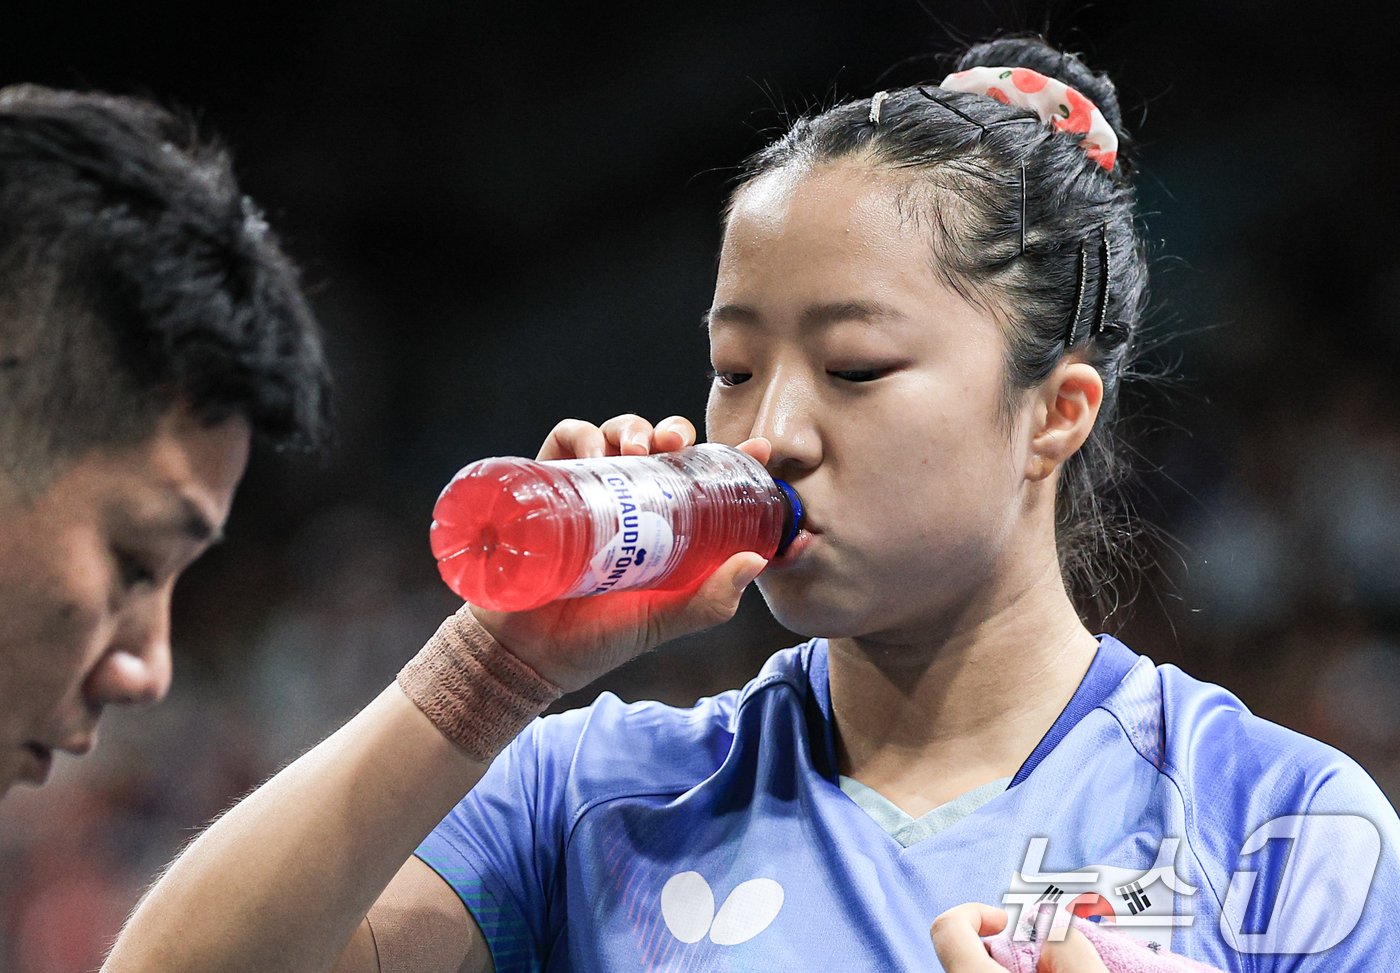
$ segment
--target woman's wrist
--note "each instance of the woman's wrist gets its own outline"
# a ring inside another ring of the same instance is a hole
[[[477,620],[466,604],[445,621],[414,658],[397,674],[399,687],[445,737],[474,759],[488,764],[527,725],[564,692],[496,641]]]

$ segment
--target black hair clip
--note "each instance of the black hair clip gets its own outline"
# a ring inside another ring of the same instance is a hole
[[[965,121],[979,129],[979,139],[985,136],[991,128],[1012,124],[1029,123],[1039,125],[1041,120],[1033,114],[1019,114],[1013,117],[985,123],[979,121],[957,108],[945,100],[931,93],[924,86],[917,86],[916,90],[925,98],[938,104],[945,109],[961,118]]]
[[[1107,224],[1103,223],[1100,228],[1101,268],[1101,293],[1095,321],[1092,332],[1096,338],[1104,333],[1106,323],[1106,314],[1109,301],[1111,277],[1111,253],[1109,241]]]
[[[1026,160],[1022,158],[1019,168],[1020,174],[1020,241],[1018,253],[1018,257],[1024,256],[1026,249],[1027,190]]]
[[[1076,289],[1074,299],[1074,312],[1064,337],[1064,346],[1067,351],[1076,344],[1084,292],[1087,284],[1087,244],[1081,243],[1078,257],[1076,281]]]
[[[1099,254],[1100,260],[1099,275],[1099,298],[1095,306],[1095,315],[1087,335],[1097,338],[1104,333],[1106,326],[1106,315],[1110,297],[1111,279],[1111,249],[1108,239],[1108,228],[1105,222],[1100,227]],[[1085,241],[1081,243],[1078,257],[1076,289],[1074,300],[1074,313],[1064,337],[1065,349],[1070,349],[1077,343],[1081,313],[1087,290],[1089,244]]]
[[[938,104],[945,109],[961,118],[970,124],[976,126],[980,132],[980,137],[986,135],[988,126],[978,121],[952,105],[943,99],[931,94],[922,85],[916,88],[925,98]]]

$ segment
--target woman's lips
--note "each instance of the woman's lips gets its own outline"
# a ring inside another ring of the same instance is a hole
[[[800,529],[792,541],[781,554],[774,556],[769,563],[769,569],[780,569],[794,564],[815,541],[818,534],[805,528]]]

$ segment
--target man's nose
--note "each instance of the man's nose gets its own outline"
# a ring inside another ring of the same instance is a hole
[[[89,676],[86,687],[88,700],[94,704],[143,705],[158,702],[168,693],[172,679],[172,661],[169,637],[170,627],[170,585],[152,593],[138,605],[132,605],[121,623],[111,646]]]

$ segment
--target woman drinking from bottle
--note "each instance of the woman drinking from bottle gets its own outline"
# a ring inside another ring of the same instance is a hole
[[[798,491],[808,511],[805,531],[774,561],[738,553],[692,592],[618,592],[509,614],[464,606],[383,694],[354,720],[237,806],[189,848],[135,913],[110,969],[565,970],[998,970],[1040,950],[1046,933],[1022,923],[1043,905],[1077,924],[1039,960],[1041,970],[1103,971],[1127,942],[1137,969],[1186,968],[1184,956],[1222,970],[1369,971],[1395,942],[1392,917],[1400,902],[1400,823],[1374,783],[1342,753],[1253,716],[1235,697],[1087,629],[1072,604],[1071,585],[1095,585],[1114,543],[1102,505],[1117,475],[1113,417],[1146,302],[1147,268],[1116,95],[1108,79],[1036,40],[1008,39],[973,47],[942,84],[882,92],[804,119],[750,162],[728,208],[709,327],[714,377],[705,420],[709,440],[742,447]],[[537,721],[546,704],[670,637],[728,619],[753,578],[778,621],[811,639],[773,657],[749,685],[682,709],[601,697],[590,707]],[[622,416],[603,423],[561,422],[539,454],[556,459],[675,451],[698,438],[690,422]]]

